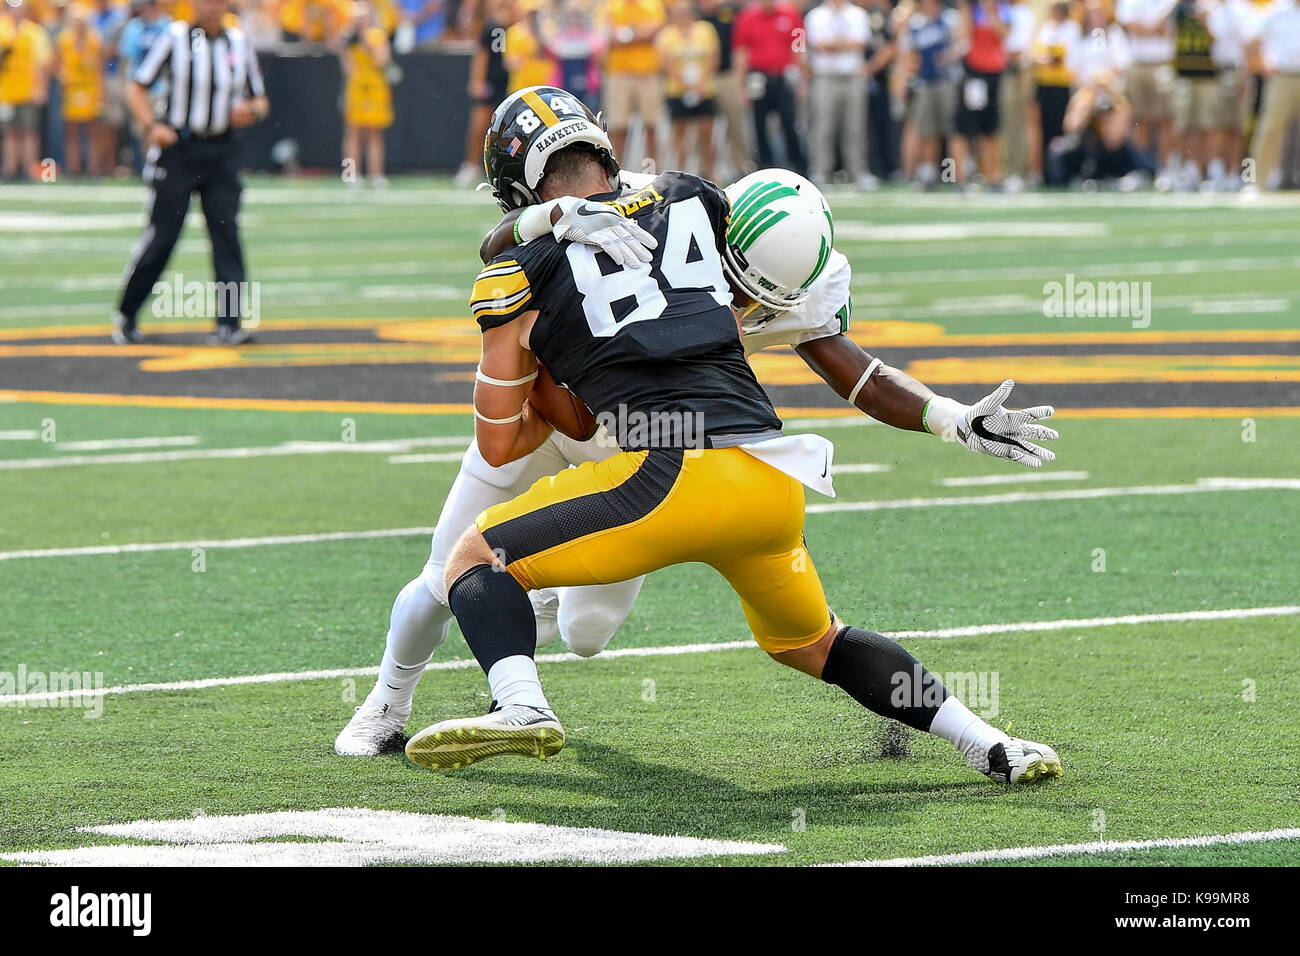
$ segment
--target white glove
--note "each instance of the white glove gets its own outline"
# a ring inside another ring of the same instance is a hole
[[[1009,410],[1004,405],[1015,384],[1009,378],[990,394],[971,407],[947,398],[936,396],[926,406],[924,421],[926,429],[948,441],[958,441],[973,452],[1011,460],[1031,468],[1038,468],[1057,457],[1052,451],[1034,444],[1034,440],[1052,440],[1060,437],[1058,432],[1035,421],[1052,417],[1055,408],[1045,405],[1022,410]]]
[[[563,214],[552,226],[552,233],[557,240],[567,240],[600,248],[622,268],[634,268],[643,263],[651,262],[651,250],[657,248],[657,240],[634,221],[623,216],[611,206],[575,197],[564,197],[556,201]]]

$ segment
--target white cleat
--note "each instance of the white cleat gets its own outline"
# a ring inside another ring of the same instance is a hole
[[[336,754],[343,756],[377,756],[401,751],[408,739],[403,730],[410,714],[393,711],[389,705],[378,705],[366,702],[355,709],[353,717],[337,737],[334,746]]]
[[[1055,751],[1049,746],[1018,738],[1008,737],[988,748],[979,748],[966,755],[971,767],[999,783],[1014,784],[1025,784],[1047,777],[1060,777],[1063,771],[1061,760]]]
[[[513,755],[546,759],[563,749],[565,738],[563,729],[552,711],[523,705],[508,705],[480,717],[442,721],[420,731],[407,742],[405,750],[410,760],[420,766],[438,770],[455,770],[481,760],[504,755]]]

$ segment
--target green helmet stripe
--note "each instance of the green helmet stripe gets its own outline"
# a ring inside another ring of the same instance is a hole
[[[774,211],[769,209],[763,211],[758,214],[742,236],[737,237],[736,243],[743,252],[747,251],[759,237],[776,224],[790,215],[787,211]]]
[[[801,284],[800,289],[805,288],[818,278],[828,261],[830,248],[828,246],[825,237],[821,237],[821,245],[815,266],[809,277]]]
[[[773,202],[779,199],[798,196],[797,190],[775,182],[755,184],[748,189],[732,207],[729,234],[729,242],[738,242],[739,235],[749,224],[751,219]]]

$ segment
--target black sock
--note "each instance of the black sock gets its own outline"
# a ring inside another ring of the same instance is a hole
[[[927,733],[936,714],[949,693],[939,678],[928,671],[909,653],[897,643],[877,633],[845,626],[838,632],[829,652],[823,669],[822,678],[825,682],[839,686],[869,710]]]
[[[510,574],[485,563],[470,569],[457,578],[448,591],[449,605],[470,648],[486,675],[498,660],[518,655],[533,657],[536,649],[536,621],[533,608],[525,590]]]

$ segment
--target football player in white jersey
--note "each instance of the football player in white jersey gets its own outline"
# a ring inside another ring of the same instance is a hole
[[[979,452],[1038,468],[1056,456],[1033,442],[1058,437],[1053,430],[1035,422],[1054,414],[1048,405],[1014,412],[1003,407],[1014,383],[1008,380],[973,407],[936,395],[918,381],[870,356],[846,335],[851,313],[850,264],[833,246],[833,217],[820,191],[806,179],[787,170],[773,169],[753,173],[726,189],[733,211],[723,269],[734,290],[747,355],[777,345],[790,346],[841,396],[872,417],[896,427],[938,435]],[[583,462],[604,460],[619,450],[603,433],[583,443],[556,432],[534,453],[501,467],[490,467],[471,443],[439,517],[428,562],[420,576],[407,584],[394,603],[384,658],[374,688],[335,741],[336,753],[347,756],[371,756],[401,750],[418,678],[449,631],[451,616],[444,581],[445,563],[458,537],[484,509],[514,498],[539,480]],[[503,249],[546,235],[600,247],[617,262],[633,264],[655,240],[606,204],[567,197],[526,207],[517,219],[510,215],[486,238],[481,254],[486,262]],[[629,614],[644,577],[612,584],[532,592],[540,647],[559,634],[572,652],[587,657],[601,652]],[[653,177],[620,173],[625,192],[635,192]],[[762,217],[752,215],[756,204],[761,205]]]

